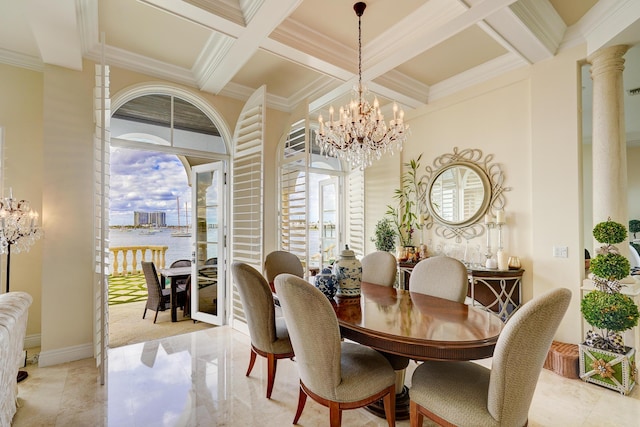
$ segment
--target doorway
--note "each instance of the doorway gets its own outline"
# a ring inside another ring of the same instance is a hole
[[[197,210],[194,203],[192,171],[194,167],[212,162],[223,169],[229,161],[228,148],[229,135],[215,111],[201,100],[188,92],[173,88],[146,87],[136,88],[114,101],[114,110],[111,121],[111,148],[120,151],[115,156],[112,152],[111,195],[110,223],[111,227],[110,247],[116,240],[116,234],[133,235],[133,241],[141,243],[142,239],[155,239],[156,246],[168,247],[160,258],[151,259],[158,270],[180,260],[190,262],[195,259],[195,235],[191,237],[181,229],[176,229],[189,221],[194,227],[197,223]],[[199,317],[198,295],[205,292],[196,285],[192,295],[191,318],[207,322],[213,319]],[[123,179],[117,174],[123,170],[117,162],[121,153],[126,153],[127,164],[133,170]],[[131,258],[127,261],[128,266],[137,270],[136,264],[144,257],[139,253],[135,260]],[[224,307],[225,301],[219,298],[225,294],[221,292],[212,302]],[[171,322],[167,313],[165,322],[175,330],[184,330]],[[221,215],[216,220],[225,225],[225,210],[221,208]],[[224,289],[225,278],[221,277],[215,281]],[[202,323],[196,324],[187,318],[188,322],[176,322],[203,327]],[[136,190],[134,185],[146,182],[145,188]],[[223,196],[227,189],[223,184],[218,190]],[[143,305],[136,317],[142,318]],[[153,324],[148,311],[146,321]],[[138,341],[155,338],[141,336]],[[191,332],[192,326],[183,332]],[[185,221],[185,210],[189,215]],[[150,261],[148,253],[144,259]]]

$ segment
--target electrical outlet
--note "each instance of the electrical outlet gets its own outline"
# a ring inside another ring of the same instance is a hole
[[[553,249],[553,257],[564,258],[568,258],[568,247],[564,246],[554,246]]]

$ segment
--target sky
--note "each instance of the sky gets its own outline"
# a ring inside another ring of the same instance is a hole
[[[164,211],[166,215],[167,225],[178,225],[177,204],[177,196],[180,200],[180,224],[185,225],[185,214],[184,210],[186,201],[189,215],[191,214],[191,190],[187,183],[187,176],[184,167],[176,155],[146,151],[118,148],[111,148],[110,207],[110,225],[133,225],[133,211],[153,212]]]

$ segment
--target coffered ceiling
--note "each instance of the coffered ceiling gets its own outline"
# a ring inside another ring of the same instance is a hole
[[[343,0],[0,0],[0,61],[38,70],[46,63],[80,70],[83,57],[99,61],[102,52],[100,38],[104,36],[104,55],[106,64],[133,70],[216,94],[245,99],[261,85],[266,84],[269,107],[291,112],[300,103],[308,99],[311,111],[346,100],[357,80],[358,21],[351,1]],[[362,18],[363,80],[383,101],[395,99],[407,109],[416,108],[503,73],[551,58],[563,49],[586,41],[590,51],[612,43],[640,43],[640,24],[628,17],[638,15],[636,0],[370,0]],[[640,87],[639,71],[637,81],[628,85]]]

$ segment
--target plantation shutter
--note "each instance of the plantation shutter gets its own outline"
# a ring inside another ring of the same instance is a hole
[[[347,234],[346,239],[350,249],[354,251],[357,258],[362,258],[365,254],[365,230],[364,217],[365,213],[364,182],[364,170],[357,169],[347,175],[347,199],[346,203],[347,209],[346,220]]]
[[[233,139],[232,192],[231,251],[231,257],[230,262],[244,262],[262,272],[264,229],[263,195],[264,179],[263,167],[264,159],[263,152],[265,120],[264,106],[267,87],[263,86],[254,92],[245,105],[238,119]],[[246,325],[246,320],[237,290],[233,286],[232,293],[232,321],[235,327],[237,321]]]
[[[309,236],[308,231],[307,197],[308,191],[308,169],[307,165],[308,151],[308,136],[306,122],[302,120],[293,124],[285,141],[280,172],[280,218],[281,234],[280,249],[297,255],[306,267],[309,258],[308,247]]]
[[[94,96],[94,120],[95,124],[94,143],[94,256],[95,263],[94,276],[94,304],[95,308],[94,319],[95,347],[94,352],[97,364],[100,368],[101,384],[105,384],[107,358],[108,300],[109,253],[108,246],[109,220],[108,216],[109,211],[110,137],[110,118],[109,67],[103,64],[96,65]]]

